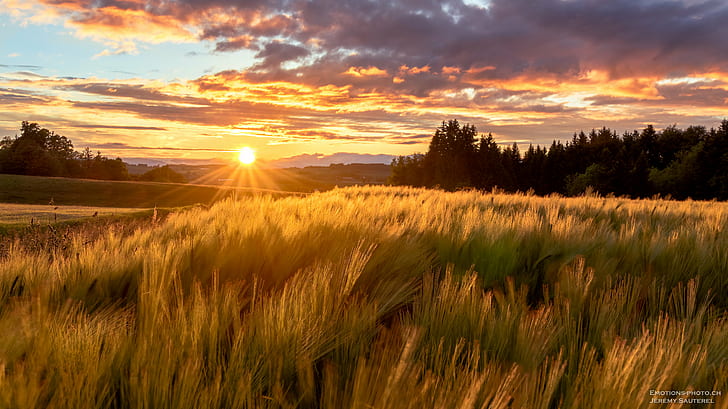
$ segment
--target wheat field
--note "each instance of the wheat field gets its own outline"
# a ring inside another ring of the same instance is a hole
[[[623,199],[588,196],[573,198],[438,191],[396,187],[355,187],[298,197],[278,198],[263,195],[219,202],[210,208],[191,209],[148,224],[129,236],[112,231],[90,244],[80,237],[63,251],[31,252],[17,242],[0,262],[0,408],[614,408],[697,407],[728,408],[728,203]],[[667,397],[705,400],[686,403],[649,403],[663,391],[708,391],[711,395]]]
[[[0,203],[0,224],[14,224],[18,225],[23,224],[51,224],[59,221],[78,220],[86,218],[99,216],[104,217],[142,212],[147,209],[131,208],[117,208],[101,207],[38,205]]]

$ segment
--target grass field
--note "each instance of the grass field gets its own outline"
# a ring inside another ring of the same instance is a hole
[[[20,224],[24,225],[33,224],[47,224],[73,220],[80,220],[92,217],[105,217],[128,214],[141,211],[137,208],[90,207],[88,206],[63,206],[41,205],[14,204],[0,203],[0,224]]]
[[[13,246],[0,265],[0,408],[583,408],[728,407],[728,204],[711,202],[634,201],[593,197],[549,198],[469,192],[450,193],[404,188],[367,187],[341,189],[300,197],[255,196],[219,202],[209,209],[191,209],[123,236],[112,230],[90,244],[78,238],[67,249],[35,251]],[[679,396],[685,399],[711,399],[714,403],[651,405],[652,391],[721,391],[721,396]]]
[[[129,181],[107,181],[0,174],[0,203],[15,203],[45,205],[52,203],[56,205],[75,205],[105,207],[129,208],[177,207],[193,205],[199,203],[208,204],[229,197],[262,193],[284,195],[295,194],[290,192],[274,192],[265,189],[239,188],[200,185]]]

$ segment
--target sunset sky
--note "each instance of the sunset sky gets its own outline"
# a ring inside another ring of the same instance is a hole
[[[445,119],[475,124],[480,132],[492,133],[499,143],[548,144],[554,139],[569,139],[575,131],[607,126],[621,132],[654,124],[658,129],[673,124],[715,126],[728,115],[728,9],[727,1],[601,0],[212,0],[0,0],[0,136],[16,135],[22,120],[34,121],[71,139],[78,150],[87,146],[113,157],[233,158],[232,150],[251,145],[262,158],[272,159],[302,154],[346,152],[395,155],[426,151],[432,132]]]

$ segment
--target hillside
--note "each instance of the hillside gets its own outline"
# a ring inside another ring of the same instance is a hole
[[[0,358],[4,371],[0,379],[0,407],[225,408],[231,407],[300,408],[653,408],[651,391],[709,391],[707,396],[682,396],[711,400],[716,408],[728,407],[728,398],[710,393],[728,390],[728,230],[728,203],[633,200],[593,197],[566,198],[439,191],[388,187],[343,188],[300,197],[250,196],[176,214],[125,237],[112,232],[89,244],[77,240],[61,253],[11,251],[0,263]]]
[[[299,192],[308,192],[328,190],[338,186],[343,186],[373,184],[385,184],[391,173],[391,166],[383,164],[332,164],[328,166],[308,166],[300,168],[242,168],[238,166],[212,165],[170,165],[170,168],[179,173],[193,183],[208,185],[228,185]]]
[[[168,166],[187,180],[194,184],[221,186],[225,185],[280,190],[298,192],[308,192],[328,190],[338,186],[386,184],[391,173],[391,166],[387,164],[363,163],[353,163],[349,164],[331,164],[327,166],[313,166],[282,168],[264,167],[242,168],[236,165],[219,165],[211,164],[199,165],[173,164]],[[145,165],[127,165],[130,173],[137,177],[156,168]]]
[[[195,204],[209,204],[227,197],[260,193],[264,191],[271,194],[287,195],[291,193],[227,186],[207,186],[191,184],[182,184],[129,181],[105,181],[82,179],[43,177],[0,174],[0,203],[18,203],[44,205],[51,203],[58,205],[73,205],[134,208],[177,207]]]

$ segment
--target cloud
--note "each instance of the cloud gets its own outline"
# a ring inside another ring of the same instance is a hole
[[[693,83],[680,83],[665,85],[659,85],[658,89],[661,95],[668,104],[679,105],[698,107],[719,107],[724,109],[728,103],[728,89],[719,86],[711,82],[697,82]]]
[[[68,79],[45,77],[33,80],[20,79],[0,84],[5,100],[16,107],[32,98],[32,105],[24,104],[23,109],[47,114],[63,108],[69,118],[93,116],[127,118],[107,121],[108,126],[65,121],[64,126],[79,130],[109,131],[103,135],[114,135],[114,131],[135,130],[134,137],[144,134],[153,141],[149,133],[174,135],[179,128],[199,129],[198,135],[209,133],[221,138],[244,137],[262,138],[273,144],[300,142],[380,143],[392,146],[426,144],[429,134],[441,120],[452,118],[478,125],[480,130],[516,140],[549,141],[564,134],[564,126],[569,129],[566,136],[579,127],[589,128],[612,124],[619,129],[642,126],[644,119],[675,118],[679,109],[686,115],[677,123],[685,123],[691,118],[709,118],[725,107],[716,105],[725,94],[726,83],[721,75],[707,73],[693,78],[653,81],[651,86],[657,94],[647,99],[623,96],[637,94],[644,86],[630,79],[626,85],[615,79],[613,94],[600,76],[558,82],[547,79],[527,78],[494,81],[489,87],[444,89],[421,96],[401,93],[396,89],[366,90],[350,85],[316,87],[289,81],[263,82],[265,75],[228,71],[181,83],[129,80]],[[711,95],[710,111],[698,112],[698,108],[684,109],[685,104],[696,104],[687,96],[688,92],[695,95],[706,93]],[[421,70],[414,77],[433,77],[441,74]],[[595,91],[579,96],[574,90],[589,89],[588,84]]]
[[[46,115],[71,112],[119,116],[141,120],[138,131],[175,133],[176,127],[206,127],[238,137],[267,138],[271,143],[320,142],[380,142],[388,145],[421,144],[442,119],[457,118],[510,140],[549,140],[582,127],[612,126],[624,130],[651,121],[664,124],[709,121],[724,115],[728,97],[728,24],[728,4],[720,0],[565,0],[491,0],[486,4],[457,0],[307,0],[180,0],[172,2],[151,0],[32,0],[18,12],[27,16],[44,14],[63,21],[78,36],[105,44],[98,57],[119,53],[133,54],[143,43],[202,42],[211,52],[202,56],[235,65],[209,64],[228,69],[173,83],[47,77],[29,72],[43,67],[0,66],[21,73],[4,73],[0,79],[0,98],[16,105],[32,100],[36,106],[25,110]],[[224,53],[246,50],[253,60],[242,65]],[[0,0],[5,5],[18,0]]]
[[[33,72],[25,71],[20,71],[16,72],[6,73],[6,75],[9,75],[21,78],[24,78],[28,80],[40,79],[47,78],[44,76]]]
[[[14,65],[0,64],[0,68],[16,69],[33,70],[39,70],[43,69],[43,67],[35,65]]]
[[[73,126],[77,128],[100,129],[110,129],[133,130],[161,131],[165,131],[168,129],[160,127],[140,126],[111,125],[91,124],[76,124]]]
[[[618,0],[607,2],[599,0],[491,0],[485,8],[481,4],[456,0],[437,2],[429,0],[354,1],[328,0],[300,1],[278,0],[235,0],[162,2],[157,0],[34,0],[41,10],[51,9],[81,36],[103,42],[108,47],[96,56],[136,52],[138,43],[185,42],[202,41],[213,42],[216,53],[247,49],[256,51],[253,68],[258,80],[301,82],[311,86],[351,84],[363,90],[388,88],[396,92],[422,96],[444,89],[486,87],[492,82],[528,77],[550,77],[557,81],[572,81],[594,72],[601,72],[609,80],[638,77],[660,77],[710,71],[728,71],[728,49],[724,45],[728,27],[722,23],[728,16],[728,6],[721,0],[689,1],[665,0]]]
[[[194,148],[172,147],[163,147],[141,146],[130,145],[125,143],[111,142],[109,143],[98,143],[93,145],[94,149],[124,150],[141,150],[164,151],[179,151],[202,152],[234,152],[237,150],[225,150],[205,148]]]
[[[643,100],[636,98],[624,97],[620,97],[600,95],[594,95],[584,99],[592,105],[596,106],[607,105],[625,105],[638,103]]]
[[[430,67],[434,71],[466,70],[478,67],[493,67],[485,74],[497,77],[508,77],[529,72],[541,72],[572,76],[591,69],[605,70],[615,77],[631,76],[635,73],[687,71],[708,67],[725,69],[728,53],[722,39],[728,37],[728,26],[722,23],[728,16],[728,6],[722,1],[618,0],[607,2],[599,0],[491,0],[487,8],[457,0],[438,2],[427,0],[356,1],[320,0],[303,2],[289,1],[222,0],[213,2],[186,0],[176,2],[140,1],[37,0],[44,10],[51,9],[84,36],[128,47],[128,42],[192,41],[199,39],[216,41],[216,50],[221,52],[247,48],[262,50],[259,57],[263,61],[270,56],[265,52],[270,44],[315,44],[327,60],[344,57],[347,51],[368,56],[371,65],[393,73],[399,67]]]
[[[379,77],[388,75],[387,71],[374,66],[370,66],[365,68],[363,67],[351,67],[343,74],[350,75],[356,77]]]
[[[221,41],[216,44],[215,51],[218,52],[224,52],[233,51],[246,48],[253,48],[254,41],[253,37],[245,35],[231,38]]]
[[[262,61],[253,68],[257,70],[267,70],[280,68],[281,64],[285,62],[298,60],[309,55],[309,51],[304,47],[296,45],[277,42],[272,42],[264,45],[262,49],[254,56]]]
[[[188,104],[202,104],[204,107],[208,101],[202,98],[197,98],[179,94],[165,88],[158,83],[142,84],[130,82],[99,82],[92,80],[85,80],[81,79],[76,81],[52,81],[47,84],[55,89],[81,92],[87,94],[91,94],[135,101],[140,101],[155,102],[164,101]],[[176,88],[172,84],[169,88]]]
[[[31,94],[26,92],[19,92],[15,90],[0,90],[0,105],[9,106],[13,104],[41,104],[46,102],[46,99]]]
[[[138,52],[136,48],[135,44],[126,42],[128,43],[122,44],[113,44],[114,49],[112,50],[106,49],[94,55],[91,59],[97,59],[101,57],[116,55],[137,54]]]

